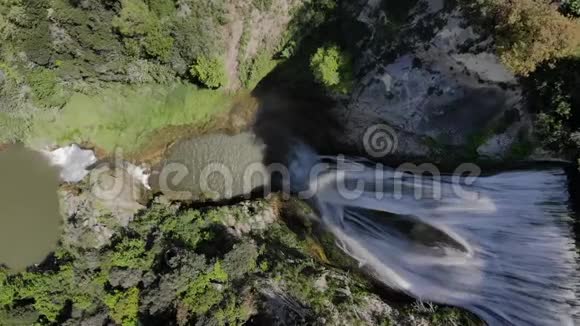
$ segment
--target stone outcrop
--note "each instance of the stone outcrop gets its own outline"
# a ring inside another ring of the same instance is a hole
[[[365,31],[361,40],[353,40],[352,46],[362,54],[358,60],[356,85],[350,97],[342,99],[344,104],[340,111],[347,130],[347,142],[364,152],[365,132],[374,125],[383,124],[390,126],[395,132],[395,148],[388,154],[401,157],[433,158],[442,147],[454,152],[464,151],[482,158],[501,159],[509,157],[514,146],[529,135],[530,118],[522,108],[522,91],[517,79],[499,60],[491,48],[492,40],[477,33],[460,9],[445,8],[440,1],[420,2],[408,12],[393,34],[385,33],[388,28],[392,28],[394,19],[385,2],[361,0],[347,6],[347,11],[353,18],[349,23]]]

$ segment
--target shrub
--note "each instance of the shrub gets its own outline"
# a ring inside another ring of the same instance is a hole
[[[262,11],[267,11],[271,9],[273,2],[273,0],[253,0],[253,5],[258,9]]]
[[[44,100],[51,97],[56,94],[57,87],[57,83],[56,74],[52,71],[47,69],[41,68],[36,68],[28,73],[28,83],[32,90],[35,97],[40,100]]]
[[[493,20],[496,36],[497,47],[501,60],[516,73],[525,76],[534,71],[537,65],[543,62],[565,57],[570,55],[577,51],[580,44],[580,26],[578,22],[562,15],[546,1],[540,0],[516,0],[512,1],[498,0],[480,0],[479,2],[483,7],[485,13]]]
[[[29,121],[23,117],[17,116],[15,114],[0,112],[0,143],[11,143],[21,141],[25,138],[29,125]]]
[[[147,270],[153,264],[154,256],[146,250],[146,244],[144,240],[138,239],[125,239],[116,246],[109,259],[110,266],[123,267],[134,269],[138,269]]]
[[[213,282],[225,282],[228,280],[228,276],[221,266],[221,263],[218,261],[210,272],[198,276],[188,287],[184,294],[183,301],[186,304],[190,311],[197,315],[203,314],[207,312],[215,305],[219,303],[223,300],[223,293],[214,286]]]
[[[171,55],[173,47],[174,42],[173,38],[166,33],[163,32],[161,28],[156,28],[147,34],[144,40],[144,47],[146,52],[151,56],[159,58],[162,62],[168,60]]]
[[[59,86],[57,76],[54,70],[38,67],[27,72],[25,76],[27,84],[30,86],[32,93],[32,98],[38,105],[51,107],[54,106],[59,107],[65,104],[69,95],[63,88]]]
[[[344,53],[336,46],[330,46],[318,49],[311,59],[310,66],[316,80],[329,88],[342,93],[346,93],[350,88],[352,80],[351,60],[348,54]]]
[[[172,0],[161,1],[155,5],[150,4],[153,10],[158,11],[156,15],[151,12],[146,4],[140,0],[122,0],[122,11],[113,20],[112,24],[124,37],[126,54],[137,57],[141,54],[141,46],[149,56],[158,58],[162,61],[167,61],[171,55],[174,43],[174,39],[169,35],[169,31],[163,28],[162,24],[158,17],[159,15],[163,16],[169,14],[168,10],[174,5]]]
[[[227,79],[224,63],[221,58],[209,58],[202,56],[196,60],[196,62],[191,68],[190,72],[192,76],[204,85],[209,88],[218,88],[226,85]]]
[[[123,326],[132,326],[138,324],[139,298],[139,289],[135,288],[132,288],[125,292],[116,292],[112,295],[107,295],[104,301],[107,306],[110,310],[110,316],[115,322]]]
[[[580,94],[578,90],[580,83],[580,58],[567,58],[553,63],[541,65],[526,81],[528,91],[527,95],[531,110],[538,113],[535,128],[539,140],[545,146],[566,155],[571,154],[580,148],[572,134],[580,129]]]
[[[0,267],[0,308],[4,306],[11,305],[14,299],[16,291],[15,290],[12,285],[8,283],[8,276]]]
[[[151,11],[161,18],[172,15],[175,11],[175,7],[176,5],[175,0],[147,0],[147,3]]]
[[[215,314],[215,316],[220,325],[240,326],[246,324],[247,320],[251,317],[252,313],[252,307],[246,302],[239,304],[235,298],[228,298],[225,308],[219,309]]]
[[[558,98],[553,104],[553,111],[549,112],[543,112],[538,114],[535,124],[537,133],[542,142],[542,144],[551,148],[565,148],[570,142],[570,131],[566,126],[571,114],[571,107],[568,101],[563,98]]]
[[[122,0],[121,2],[122,8],[118,16],[113,19],[112,24],[122,35],[130,37],[146,35],[152,28],[155,22],[146,4],[141,0]]]
[[[39,274],[27,273],[23,273],[21,283],[17,286],[18,291],[17,295],[19,299],[34,299],[34,307],[37,312],[46,317],[48,321],[52,322],[56,321],[60,313],[64,308],[68,299],[73,295],[74,283],[74,273],[71,266],[66,265],[61,267],[59,271],[55,273]]]
[[[168,219],[162,224],[160,228],[168,238],[179,241],[186,245],[189,249],[195,249],[200,242],[204,240],[208,240],[210,236],[209,232],[204,230],[206,224],[199,211],[189,211],[178,216]]]
[[[12,40],[16,38],[18,26],[23,26],[27,25],[28,21],[25,8],[20,4],[6,4],[0,2],[0,39],[7,41]]]
[[[185,60],[188,65],[194,63],[196,58],[203,56],[209,57],[213,57],[218,53],[224,53],[226,44],[220,26],[225,22],[227,15],[226,0],[202,1],[183,0],[191,10],[189,14],[176,17],[173,23],[172,35],[174,36],[176,45],[182,58]]]
[[[267,52],[264,52],[259,54],[252,60],[248,62],[243,62],[240,66],[240,78],[244,87],[248,89],[252,89],[277,66],[279,62],[271,57]]]
[[[565,3],[565,7],[568,12],[575,16],[580,16],[580,0],[569,0]]]

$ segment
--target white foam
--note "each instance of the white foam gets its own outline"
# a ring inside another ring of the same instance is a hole
[[[52,151],[42,151],[49,161],[51,165],[55,166],[60,168],[60,177],[63,182],[76,183],[82,181],[90,172],[86,169],[96,162],[97,158],[92,150],[84,150],[74,143],[73,145],[62,147]]]
[[[142,183],[142,184],[146,189],[151,190],[150,184],[149,183],[150,173],[147,173],[148,169],[142,166],[137,166],[130,163],[126,163],[126,171],[136,180]]]

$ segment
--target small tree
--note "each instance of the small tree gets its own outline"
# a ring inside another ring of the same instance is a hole
[[[227,85],[227,77],[224,63],[221,58],[210,58],[203,56],[196,60],[196,63],[191,67],[190,72],[192,76],[207,87],[210,88],[218,88]]]
[[[173,48],[174,43],[174,39],[168,33],[164,31],[160,28],[152,29],[144,39],[144,47],[146,52],[151,56],[159,58],[162,61],[167,61],[171,55]]]
[[[174,39],[170,36],[168,28],[164,27],[158,16],[167,14],[163,13],[152,12],[143,0],[121,0],[122,8],[118,16],[114,17],[112,23],[113,27],[122,35],[125,46],[126,53],[131,56],[139,57],[143,53],[142,48],[149,56],[157,58],[161,61],[167,61],[171,55],[174,43]],[[156,10],[169,10],[173,4],[173,0],[166,0],[159,2],[150,2],[150,5],[154,3],[158,5],[152,7]]]
[[[117,29],[123,36],[130,37],[146,35],[152,28],[155,24],[155,18],[151,13],[147,5],[141,0],[122,0],[121,2],[122,8],[118,16],[114,17],[112,23],[113,27]]]
[[[568,0],[564,2],[563,7],[567,13],[568,13],[574,16],[580,16],[580,0]]]
[[[577,20],[570,19],[562,15],[546,1],[540,0],[515,0],[511,1],[499,0],[480,0],[479,3],[483,6],[484,12],[489,13],[496,27],[497,50],[503,63],[516,73],[525,76],[534,71],[537,65],[543,62],[565,57],[573,54],[577,51],[580,44],[580,25]]]
[[[310,62],[310,66],[316,80],[329,88],[342,93],[346,93],[350,89],[352,81],[352,75],[351,60],[349,55],[343,52],[337,47],[337,46],[321,47],[317,51],[312,57]]]

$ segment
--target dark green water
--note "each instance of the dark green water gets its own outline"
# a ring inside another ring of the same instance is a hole
[[[58,183],[58,171],[49,164],[42,154],[19,147],[12,147],[0,152],[0,263],[16,271],[21,270],[28,266],[42,262],[47,255],[55,249],[61,229],[61,220],[57,193]]]

